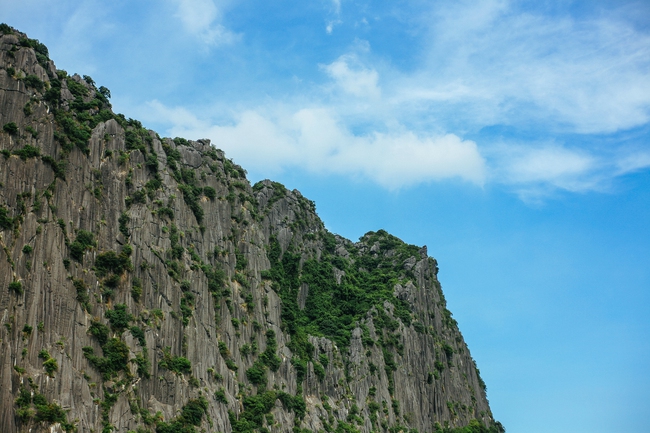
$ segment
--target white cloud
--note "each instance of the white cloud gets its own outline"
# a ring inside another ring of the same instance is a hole
[[[399,71],[363,52],[363,64],[355,53],[343,55],[323,69],[342,91],[331,107],[351,121],[363,118],[372,128],[394,122],[407,126],[420,136],[431,135],[435,130],[440,137],[448,131],[479,131],[488,125],[513,125],[516,129],[531,130],[540,129],[546,133],[608,134],[646,124],[650,121],[650,36],[636,29],[629,23],[610,16],[574,18],[569,16],[549,16],[517,10],[513,2],[502,0],[480,2],[459,2],[450,7],[447,3],[430,15],[429,42],[422,51],[423,59],[419,66],[407,72]],[[593,149],[583,139],[581,147],[558,144],[542,145],[532,142],[503,147],[497,152],[486,143],[480,144],[476,151],[488,156],[489,181],[508,185],[527,200],[550,195],[559,190],[577,192],[608,190],[616,177],[650,167],[650,153],[631,153],[624,149]],[[372,100],[372,105],[356,105],[349,95]]]
[[[475,143],[452,134],[437,136],[421,136],[402,128],[393,129],[385,133],[372,133],[365,135],[355,135],[339,122],[331,111],[325,108],[306,108],[298,110],[274,109],[247,110],[237,115],[233,122],[227,125],[215,125],[195,117],[183,109],[165,107],[158,102],[150,103],[151,116],[167,119],[175,125],[168,131],[169,135],[196,138],[210,138],[216,146],[223,149],[238,162],[251,170],[271,174],[285,169],[300,168],[313,172],[327,174],[337,174],[368,179],[388,189],[398,189],[420,183],[452,178],[457,178],[481,186],[485,179],[485,164]]]
[[[328,85],[305,88],[299,102],[272,100],[238,109],[228,123],[210,120],[209,108],[201,119],[188,111],[158,107],[156,111],[169,118],[172,135],[210,138],[244,166],[267,176],[295,166],[309,171],[363,177],[390,189],[449,178],[459,178],[478,186],[488,182],[506,185],[530,202],[558,191],[580,192],[609,190],[615,178],[650,167],[650,153],[615,149],[590,148],[587,139],[573,146],[561,142],[541,143],[531,141],[499,146],[463,139],[465,131],[481,135],[481,128],[494,125],[511,125],[513,130],[543,131],[546,137],[562,132],[602,135],[650,122],[650,36],[612,18],[577,18],[520,12],[508,0],[495,0],[478,3],[458,2],[430,14],[430,36],[423,46],[422,57],[409,71],[398,71],[391,62],[372,53],[368,42],[357,40],[347,53],[320,67],[329,80]]]
[[[381,92],[378,83],[379,79],[379,75],[376,70],[364,67],[354,54],[347,54],[340,57],[332,63],[323,67],[326,72],[337,84],[343,91],[353,96],[371,98],[380,98]]]
[[[204,124],[195,117],[188,109],[181,107],[170,108],[166,106],[158,100],[154,100],[147,103],[145,108],[140,110],[140,117],[144,120],[154,121],[157,119],[163,119],[175,125],[185,125],[188,129],[201,128]]]
[[[207,45],[219,45],[231,43],[238,37],[223,26],[220,22],[222,12],[213,0],[171,0],[177,7],[177,16],[181,21],[186,31],[198,37]]]

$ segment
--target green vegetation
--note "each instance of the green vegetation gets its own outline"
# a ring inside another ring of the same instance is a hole
[[[158,217],[159,215],[161,218],[166,217],[170,219],[171,220],[173,220],[175,216],[174,212],[171,208],[167,207],[162,207],[157,210]]]
[[[140,279],[141,278],[134,277],[132,283],[132,287],[131,294],[134,301],[139,302],[140,298],[142,294],[142,283]]]
[[[55,120],[61,128],[63,133],[59,133],[55,134],[55,139],[57,139],[65,151],[70,152],[75,145],[78,148],[85,154],[89,154],[88,141],[91,136],[92,128],[87,124],[79,121],[84,117],[74,116],[71,112],[60,110],[55,111]],[[55,82],[50,89],[45,93],[44,98],[47,100],[52,91],[57,89]],[[59,89],[58,102],[60,101],[60,86]],[[78,111],[80,106],[74,106]]]
[[[323,367],[326,368],[329,364],[329,359],[326,354],[320,354],[319,356],[319,360]]]
[[[130,235],[127,224],[131,221],[127,213],[126,212],[122,212],[118,220],[119,226],[119,230],[125,237],[129,237]]]
[[[187,326],[192,315],[195,297],[190,291],[191,286],[189,281],[185,280],[181,284],[180,288],[183,293],[180,303],[180,307],[182,318],[183,325]]]
[[[129,258],[132,252],[132,248],[128,245],[125,245],[119,255],[113,251],[108,251],[98,255],[95,261],[95,272],[99,277],[103,277],[111,273],[120,275],[125,271],[131,271],[133,267],[130,258]]]
[[[24,37],[19,37],[19,44],[20,46],[34,49],[37,59],[38,63],[46,70],[48,70],[49,53],[47,47],[36,39],[32,39]]]
[[[101,346],[105,345],[108,341],[108,337],[110,332],[110,328],[98,321],[93,321],[89,329],[90,334],[96,337],[100,345]]]
[[[17,134],[18,130],[18,127],[16,123],[14,122],[10,122],[3,125],[3,130],[7,133],[13,135]]]
[[[54,377],[54,373],[58,370],[58,366],[57,362],[55,358],[50,358],[43,363],[43,366],[46,372],[50,377]]]
[[[236,265],[235,269],[238,271],[243,271],[246,269],[248,262],[243,253],[237,251],[235,252],[236,260]]]
[[[217,401],[224,404],[228,404],[228,401],[226,396],[225,391],[223,388],[221,388],[215,392],[214,396],[216,401]]]
[[[148,349],[143,346],[143,353],[137,354],[134,361],[137,366],[137,372],[140,377],[146,378],[150,378],[150,368],[151,366],[148,357]]]
[[[207,186],[203,188],[203,193],[208,199],[213,200],[216,198],[216,191],[213,187]]]
[[[233,371],[237,371],[238,369],[238,367],[234,361],[230,358],[224,360],[228,369]]]
[[[287,193],[286,187],[282,184],[278,182],[272,182],[273,193],[271,197],[266,204],[266,208],[270,209],[273,204],[279,200],[285,197]],[[263,189],[266,186],[261,182],[257,182],[253,187],[253,191],[257,192]]]
[[[447,342],[443,342],[442,344],[442,348],[446,356],[448,366],[452,367],[452,362],[453,358],[454,350]]]
[[[58,371],[58,364],[55,358],[51,357],[47,350],[44,349],[39,352],[39,358],[44,359],[43,366],[48,376],[53,377],[55,372]]]
[[[108,319],[112,329],[118,332],[122,332],[129,327],[129,322],[133,321],[134,317],[127,310],[127,306],[124,304],[117,304],[113,310],[106,311],[106,316]]]
[[[319,363],[318,362],[314,362],[313,364],[314,372],[319,379],[319,380],[323,380],[325,376],[325,370],[323,366]]]
[[[32,88],[38,91],[42,91],[44,87],[44,83],[35,75],[27,75],[23,80],[24,83],[27,88]]]
[[[5,34],[13,34],[14,32],[12,28],[8,25],[5,23],[0,23],[0,33]]]
[[[93,233],[83,230],[79,230],[76,237],[75,241],[70,245],[70,256],[78,262],[83,262],[83,256],[86,251],[96,246]]]
[[[83,280],[77,279],[73,279],[73,285],[75,288],[77,294],[76,299],[82,306],[85,311],[90,312],[90,298],[88,294],[88,290],[86,285]]]
[[[223,161],[224,171],[227,175],[235,179],[240,179],[238,178],[246,179],[246,172],[243,168],[238,165],[234,164],[231,159],[224,159]]]
[[[174,372],[179,375],[184,374],[191,374],[191,364],[189,360],[184,357],[171,356],[171,347],[167,347],[163,349],[163,359],[159,362],[158,366]]]
[[[268,367],[274,372],[278,370],[280,366],[282,361],[280,357],[276,354],[277,348],[277,341],[275,337],[275,332],[270,329],[266,331],[267,343],[265,351],[260,354],[259,358],[262,363]]]
[[[171,248],[169,252],[170,257],[175,260],[179,260],[183,258],[184,248],[180,245],[179,238],[179,233],[178,229],[175,224],[171,224],[170,237]]]
[[[75,424],[67,422],[67,413],[61,407],[54,403],[48,402],[45,396],[36,391],[32,397],[32,392],[21,385],[18,398],[13,402],[16,406],[16,414],[24,423],[33,418],[37,422],[50,423],[48,424],[60,423],[62,429],[67,432],[72,432],[76,430]],[[33,380],[29,378],[30,383]]]
[[[127,345],[118,338],[109,338],[110,331],[109,327],[98,321],[93,321],[89,329],[89,333],[97,338],[103,353],[103,357],[96,356],[92,347],[83,347],[84,355],[88,360],[102,375],[105,381],[111,377],[122,371],[128,373],[128,361],[129,349]]]
[[[202,265],[201,268],[208,281],[208,290],[212,293],[214,297],[220,297],[223,293],[225,285],[224,281],[225,275],[222,269],[221,269],[207,265]]]
[[[393,296],[394,285],[407,277],[402,265],[409,257],[418,255],[419,247],[405,244],[384,231],[367,233],[361,240],[367,245],[378,243],[381,252],[393,251],[389,257],[379,254],[360,254],[354,248],[351,252],[354,263],[332,254],[335,242],[331,233],[325,236],[324,243],[328,250],[319,261],[312,259],[305,262],[300,270],[300,255],[290,248],[282,254],[278,241],[272,238],[268,256],[272,266],[270,270],[263,273],[263,277],[273,280],[273,287],[283,300],[282,318],[282,326],[292,337],[292,342],[296,340],[306,340],[306,335],[325,336],[332,339],[341,347],[348,347],[352,329],[373,306],[382,311],[386,323],[390,320],[383,313],[383,301],[390,301],[395,307],[394,314],[407,326],[411,325],[412,318],[407,304]],[[299,310],[297,302],[299,289],[302,284],[308,284],[310,289],[304,310]],[[334,267],[346,273],[339,286],[334,277]],[[388,323],[379,324],[393,328],[398,324]],[[299,349],[294,345],[291,351],[303,351],[309,348]]]
[[[29,145],[25,145],[23,148],[16,150],[13,151],[13,154],[18,156],[24,161],[28,159],[33,158],[40,157],[40,148]]]
[[[61,407],[54,403],[47,403],[45,399],[42,395],[36,395],[33,400],[36,406],[37,411],[36,412],[35,421],[39,422],[60,423],[65,431],[72,431],[71,426],[67,422],[66,412]],[[68,424],[67,430],[63,425]]]
[[[203,221],[204,212],[199,202],[202,191],[202,189],[194,185],[194,180],[192,175],[192,184],[179,184],[179,189],[183,192],[183,196],[185,203],[189,206],[193,213],[196,219],[199,224]],[[190,171],[193,176],[194,172]],[[186,169],[181,169],[184,171]]]
[[[126,206],[129,207],[134,204],[139,204],[137,203],[146,204],[147,200],[147,193],[145,189],[139,189],[141,190],[137,190],[130,196],[126,197],[125,202]]]
[[[31,336],[33,329],[33,327],[27,324],[25,324],[22,331],[24,335],[28,337]]]
[[[326,232],[322,239],[325,250],[320,260],[308,259],[300,266],[301,256],[292,244],[283,253],[276,239],[272,239],[268,252],[271,269],[262,273],[263,278],[272,280],[272,287],[282,299],[282,328],[292,337],[288,345],[295,356],[292,360],[299,385],[305,377],[308,363],[312,360],[314,349],[308,339],[308,335],[324,336],[335,341],[339,347],[346,348],[349,344],[352,331],[374,306],[373,321],[380,340],[376,341],[382,349],[388,381],[389,392],[393,394],[395,385],[393,375],[397,368],[394,352],[402,356],[404,349],[399,332],[400,322],[409,327],[413,320],[408,304],[392,295],[395,285],[414,278],[413,274],[403,268],[403,264],[409,257],[419,257],[419,247],[406,244],[382,230],[378,232],[369,232],[360,241],[368,247],[378,248],[374,255],[350,246],[349,250],[351,261],[335,255],[336,241],[333,235]],[[309,294],[304,309],[298,308],[298,296],[301,286],[309,285]],[[324,377],[328,359],[321,363],[313,361],[314,372],[320,379]],[[362,326],[364,346],[375,345],[366,328]],[[392,319],[383,306],[386,301],[393,304],[392,314],[399,320]],[[346,272],[339,285],[335,278],[335,269]],[[259,359],[265,362],[264,352]]]
[[[31,134],[33,138],[37,138],[39,134],[37,130],[32,127],[32,126],[29,125],[25,127],[25,130]]]
[[[10,292],[13,292],[19,295],[21,295],[25,292],[20,281],[13,281],[13,282],[9,284],[8,288]]]
[[[169,422],[158,422],[156,426],[156,433],[196,433],[195,427],[200,426],[204,416],[206,414],[208,407],[208,402],[203,396],[196,399],[190,399],[188,403],[182,408],[180,415]]]
[[[257,431],[264,431],[265,415],[270,413],[275,405],[276,400],[280,400],[286,410],[293,411],[296,415],[297,420],[301,420],[304,416],[306,412],[306,405],[302,396],[295,396],[279,391],[274,391],[270,390],[253,396],[243,396],[243,403],[244,410],[239,415],[238,419],[232,411],[228,412],[233,433],[251,433]]]
[[[92,347],[83,347],[84,355],[88,360],[102,375],[105,381],[121,371],[128,372],[128,363],[129,349],[127,345],[118,338],[110,338],[102,347],[103,357],[94,356],[94,351]]]
[[[260,386],[266,386],[267,381],[266,370],[266,365],[259,361],[256,361],[250,369],[246,370],[246,376],[249,381],[254,384]]]
[[[0,228],[3,229],[9,229],[13,228],[14,222],[14,218],[9,217],[8,214],[9,212],[7,208],[3,206],[0,206]]]

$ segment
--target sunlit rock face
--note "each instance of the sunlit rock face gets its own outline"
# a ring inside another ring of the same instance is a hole
[[[44,45],[3,24],[0,43],[0,263],[0,431],[156,432],[425,431],[471,425],[474,431],[500,431],[490,412],[482,380],[445,301],[437,275],[437,265],[424,248],[407,245],[384,231],[369,232],[356,243],[329,233],[315,212],[315,203],[275,182],[265,181],[250,186],[245,171],[208,142],[165,138],[111,111],[108,88],[97,87],[90,77],[71,76],[55,68]]]

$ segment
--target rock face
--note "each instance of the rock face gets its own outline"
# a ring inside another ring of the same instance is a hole
[[[482,380],[445,301],[437,277],[437,265],[424,248],[407,245],[384,231],[369,232],[356,243],[328,233],[309,199],[270,180],[250,186],[245,171],[204,140],[163,139],[137,122],[111,112],[108,89],[96,87],[90,77],[71,76],[55,68],[44,45],[3,24],[0,32],[0,284],[0,432],[77,432],[177,432],[320,431],[335,432],[432,431],[470,425],[473,431],[502,431],[490,412]]]

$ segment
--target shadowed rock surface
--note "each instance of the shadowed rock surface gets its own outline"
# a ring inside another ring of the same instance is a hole
[[[43,44],[3,24],[0,30],[0,261],[0,432],[110,432],[246,432],[250,431],[427,432],[470,425],[470,432],[502,431],[490,412],[483,381],[445,301],[437,276],[437,264],[424,248],[407,245],[382,230],[368,233],[355,243],[327,232],[311,201],[275,182],[263,181],[251,186],[243,170],[207,141],[162,138],[136,121],[111,112],[108,89],[96,87],[92,79],[56,70]]]

